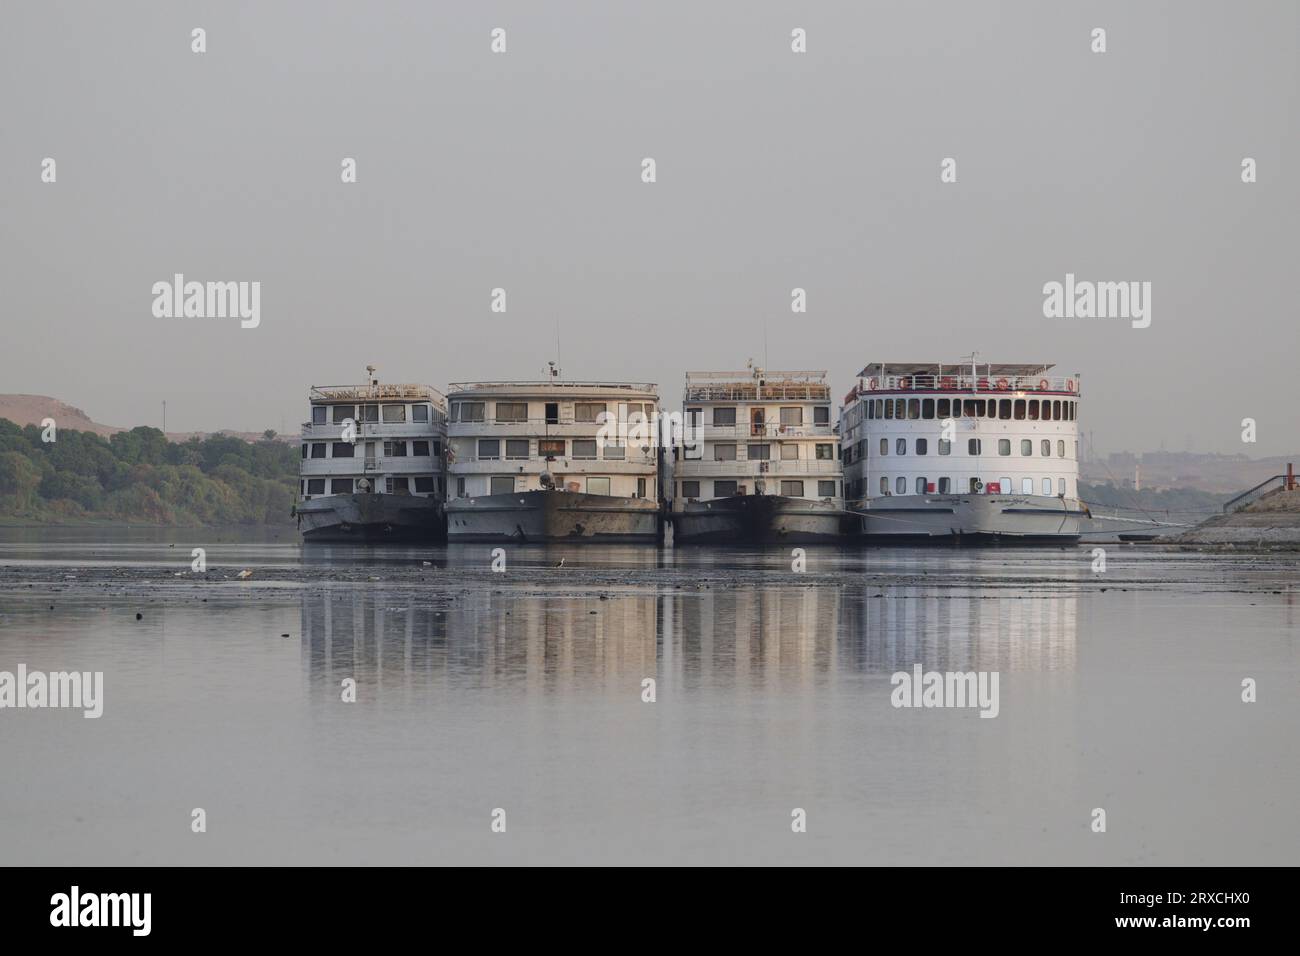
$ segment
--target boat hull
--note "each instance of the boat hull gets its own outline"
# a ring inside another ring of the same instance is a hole
[[[565,542],[656,542],[662,534],[661,509],[654,500],[549,490],[453,499],[447,503],[448,538],[456,541]]]
[[[747,544],[830,543],[841,540],[843,532],[843,512],[838,503],[771,495],[737,495],[725,498],[686,503],[681,510],[673,512],[674,543],[732,543]]]
[[[305,541],[344,542],[419,541],[442,540],[445,536],[445,519],[442,500],[434,498],[391,494],[342,494],[313,497],[296,505],[299,528]]]
[[[1078,541],[1081,530],[1080,521],[1087,516],[1077,500],[1029,496],[999,495],[917,496],[874,497],[849,508],[855,513],[850,523],[856,535],[873,543],[1022,544],[1058,544]]]

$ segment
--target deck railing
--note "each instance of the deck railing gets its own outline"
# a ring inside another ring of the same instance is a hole
[[[1077,377],[1043,375],[1013,376],[954,374],[928,375],[892,375],[881,377],[865,377],[847,396],[846,403],[856,396],[871,392],[900,391],[919,391],[996,393],[1021,391],[1028,392],[1049,392],[1079,395],[1080,386]]]

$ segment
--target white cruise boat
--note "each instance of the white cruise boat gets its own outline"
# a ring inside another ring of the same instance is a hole
[[[367,386],[313,386],[310,391],[310,420],[302,425],[300,496],[296,508],[298,524],[306,540],[362,541],[439,539],[445,534],[444,503],[445,492],[446,402],[441,393],[425,385],[381,384],[373,376]]]
[[[967,364],[872,363],[859,372],[859,382],[846,398],[842,421],[847,509],[857,513],[856,532],[874,541],[972,541],[1057,542],[1077,540],[1086,510],[1078,500],[1080,378],[1053,374],[1051,364]]]
[[[833,541],[841,535],[844,518],[842,472],[829,388],[824,371],[768,371],[753,366],[742,372],[687,372],[684,400],[684,436],[675,469],[671,515],[675,542],[764,543]]]
[[[540,542],[548,541],[655,542],[662,534],[662,516],[658,491],[659,455],[657,439],[658,395],[654,384],[563,381],[556,380],[465,383],[450,385],[448,534],[450,540]]]

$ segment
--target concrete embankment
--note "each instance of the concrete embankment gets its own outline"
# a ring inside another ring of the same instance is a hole
[[[1247,548],[1282,549],[1300,549],[1300,487],[1290,491],[1280,488],[1263,496],[1238,510],[1211,518],[1189,531],[1164,539],[1177,544]]]

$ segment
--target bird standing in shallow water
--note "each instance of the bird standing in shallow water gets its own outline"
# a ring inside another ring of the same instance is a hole
[[[555,568],[561,568],[564,566],[565,560],[564,558],[561,558],[559,562],[554,565]]]

